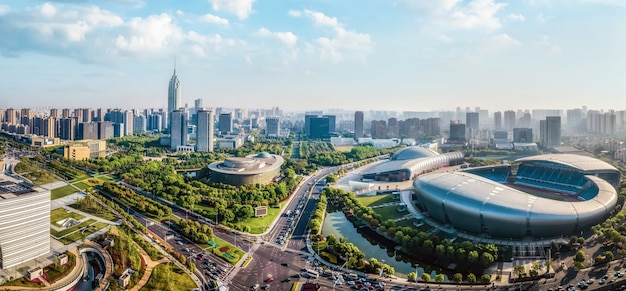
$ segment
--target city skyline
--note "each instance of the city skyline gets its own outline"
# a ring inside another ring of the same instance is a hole
[[[263,108],[274,106],[293,111],[333,108],[352,110],[424,111],[453,110],[456,106],[485,108],[492,112],[510,109],[570,109],[586,105],[594,109],[621,109],[626,106],[618,102],[626,91],[626,85],[620,82],[626,63],[621,53],[626,47],[626,41],[613,36],[625,31],[622,2],[606,0],[505,2],[490,0],[452,1],[340,2],[320,1],[306,4],[295,1],[214,0],[180,3],[176,6],[137,0],[93,4],[88,1],[52,1],[48,2],[0,1],[0,30],[4,37],[0,44],[0,77],[7,82],[0,94],[0,108],[24,108],[38,106],[61,108],[75,107],[167,108],[168,84],[176,58],[176,71],[182,88],[182,103],[193,107],[193,99],[203,99],[206,107]]]

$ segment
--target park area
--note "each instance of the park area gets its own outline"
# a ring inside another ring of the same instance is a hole
[[[148,281],[141,290],[144,291],[154,290],[187,291],[196,288],[196,286],[192,279],[181,269],[175,265],[170,263],[164,263],[158,265],[154,268]]]
[[[51,224],[55,227],[51,227],[50,232],[51,236],[55,239],[66,245],[83,239],[89,235],[107,226],[108,224],[91,219],[85,220],[85,216],[75,212],[69,211],[63,208],[58,208],[51,211]]]

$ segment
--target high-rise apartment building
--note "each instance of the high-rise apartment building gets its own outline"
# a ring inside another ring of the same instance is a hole
[[[494,113],[494,126],[495,130],[501,130],[502,128],[502,113],[499,111],[498,111]]]
[[[542,146],[546,148],[551,148],[560,145],[561,141],[561,120],[560,116],[546,116],[546,120],[540,120],[540,141]]]
[[[70,118],[71,116],[71,110],[69,108],[66,108],[62,109],[61,119],[62,118]]]
[[[82,122],[91,122],[93,119],[93,110],[90,108],[83,108],[82,111]]]
[[[364,123],[364,115],[363,111],[356,111],[354,117],[354,133],[355,139],[362,138],[364,135],[364,127],[363,129]]]
[[[516,127],[516,112],[512,110],[508,110],[504,112],[504,122],[503,120],[505,130],[509,131],[514,130],[512,129]]]
[[[140,114],[133,117],[133,132],[136,133],[142,133],[147,131],[147,118],[143,115]]]
[[[466,125],[457,120],[455,121],[451,121],[450,124],[450,135],[448,141],[454,143],[462,143],[466,141]]]
[[[196,151],[203,152],[213,152],[214,148],[214,118],[215,120],[213,111],[204,109],[199,109],[197,112],[197,121],[196,128],[197,132],[196,137]]]
[[[188,140],[187,119],[187,115],[184,109],[181,108],[176,110],[172,111],[170,123],[171,142],[170,143],[172,150],[177,150],[177,147],[187,145]]]
[[[5,119],[6,123],[16,125],[18,124],[18,113],[16,109],[10,108],[6,110],[5,115]]]
[[[76,138],[76,119],[74,118],[62,118],[59,122],[59,138],[67,140],[75,140]]]
[[[50,117],[56,119],[60,118],[61,114],[60,116],[60,111],[58,109],[54,108],[50,109]]]
[[[233,115],[232,111],[227,113],[220,113],[218,122],[220,134],[225,134],[233,132]]]
[[[471,130],[478,130],[479,128],[479,113],[477,112],[467,112],[466,115],[466,127]]]
[[[168,118],[174,110],[177,110],[182,107],[182,101],[181,88],[180,81],[176,74],[176,69],[174,68],[173,74],[169,82],[168,93]]]
[[[530,143],[533,141],[533,137],[532,128],[514,128],[513,131],[513,142],[516,143]]]

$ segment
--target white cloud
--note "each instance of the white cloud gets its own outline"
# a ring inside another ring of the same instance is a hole
[[[466,2],[458,0],[426,1],[427,0],[403,0],[396,5],[402,9],[417,12],[421,20],[425,19],[440,27],[451,29],[474,29],[479,28],[491,31],[501,27],[501,20],[497,13],[508,4],[498,2],[495,0],[471,0]]]
[[[302,13],[299,11],[295,10],[291,10],[288,12],[288,16],[289,15],[293,17],[298,17],[302,16]]]
[[[9,7],[4,5],[0,5],[0,16],[5,14],[9,12],[10,10],[10,8]]]
[[[508,15],[507,14],[507,19],[513,20],[516,21],[523,22],[527,19],[520,13],[521,14],[516,14],[512,13]]]
[[[516,39],[505,33],[500,33],[489,38],[485,43],[483,47],[483,51],[489,52],[493,52],[505,50],[522,46],[522,43]]]
[[[540,13],[537,17],[538,22],[541,22],[539,23],[544,24],[551,20],[555,18],[555,16],[553,15],[545,15],[542,13]]]
[[[242,20],[248,18],[253,12],[252,5],[255,0],[208,0],[212,5],[213,10],[218,11],[223,11],[237,15],[238,18]]]
[[[173,19],[171,15],[165,13],[143,17],[137,17],[126,20],[111,12],[92,5],[51,4],[46,3],[39,6],[7,11],[0,15],[0,33],[3,37],[0,47],[0,54],[15,57],[24,52],[35,52],[48,55],[56,55],[73,58],[85,62],[93,62],[110,63],[126,57],[141,58],[170,55],[175,52],[183,54],[187,53],[202,56],[221,51],[223,47],[233,45],[237,41],[223,38],[219,35],[204,35],[193,31],[185,32]]]
[[[270,37],[275,39],[284,44],[284,45],[291,46],[295,45],[298,39],[296,35],[291,32],[272,32],[265,28],[260,28],[256,33],[256,35],[264,37]]]
[[[210,23],[222,25],[227,26],[229,25],[229,21],[227,19],[214,15],[210,14],[206,14],[200,17],[201,22],[202,21]]]
[[[179,16],[183,16],[186,14],[184,12],[180,10],[176,10],[176,14]]]
[[[331,35],[317,38],[310,42],[305,42],[305,52],[318,54],[321,60],[329,61],[335,63],[348,59],[357,59],[361,61],[365,61],[367,56],[373,52],[373,43],[369,34],[352,31],[345,28],[343,24],[338,21],[336,17],[330,17],[320,12],[309,10],[301,11],[290,11],[289,14],[296,17],[304,16],[312,20],[316,25],[331,28]]]
[[[597,4],[608,5],[622,7],[626,7],[626,1],[620,0],[579,0],[584,3]]]
[[[541,48],[545,49],[547,54],[552,55],[559,55],[562,53],[562,49],[557,45],[553,44],[550,39],[549,36],[544,35],[537,43],[537,45]]]
[[[455,41],[452,38],[446,35],[440,34],[435,37],[436,39],[443,43],[452,43]]]

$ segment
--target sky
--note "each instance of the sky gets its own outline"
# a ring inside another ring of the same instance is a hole
[[[626,1],[622,0],[319,0],[110,0],[106,1],[72,0],[43,1],[31,0],[0,0],[0,108],[48,107],[61,108],[165,108],[167,104],[167,85],[175,67],[181,83],[183,103],[193,107],[193,100],[202,99],[205,107],[278,108],[286,110],[306,110],[323,109],[419,111],[454,110],[457,106],[495,110],[518,109],[566,109],[587,106],[591,109],[626,109]]]

